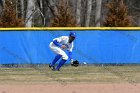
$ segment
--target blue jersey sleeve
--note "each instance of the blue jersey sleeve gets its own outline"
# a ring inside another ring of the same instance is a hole
[[[61,47],[62,45],[58,42],[56,41],[58,40],[54,40],[53,43],[57,46]]]
[[[72,51],[71,53],[69,50],[68,55],[71,61],[72,58],[73,60],[72,55]]]

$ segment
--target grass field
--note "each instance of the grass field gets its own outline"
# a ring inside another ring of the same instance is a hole
[[[59,83],[63,84],[76,82],[79,83],[79,82],[84,83],[84,82],[93,83],[130,83],[134,84],[136,83],[140,83],[140,67],[139,65],[135,66],[129,66],[131,65],[125,66],[97,66],[93,65],[89,66],[82,66],[76,67],[66,66],[62,67],[61,71],[53,71],[47,67],[49,66],[47,65],[39,66],[35,65],[34,66],[27,68],[0,68],[0,84],[23,83],[32,83],[30,84],[39,83],[51,83],[56,82],[54,83]]]

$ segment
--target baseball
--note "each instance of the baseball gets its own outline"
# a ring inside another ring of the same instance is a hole
[[[82,63],[85,65],[88,63],[84,62]]]

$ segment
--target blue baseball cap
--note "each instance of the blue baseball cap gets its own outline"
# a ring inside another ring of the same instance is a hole
[[[74,32],[70,32],[69,36],[75,37],[76,39],[76,33]]]

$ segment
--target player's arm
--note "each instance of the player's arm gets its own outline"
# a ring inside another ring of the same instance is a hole
[[[71,50],[70,52],[69,50],[68,55],[71,61],[73,59],[72,54]]]
[[[55,45],[62,48],[66,48],[67,47],[63,45],[59,42],[61,42],[63,37],[60,37],[53,40],[54,45]]]
[[[58,39],[54,40],[53,42],[56,46],[61,47],[63,45],[61,44],[56,40]]]
[[[68,55],[70,59],[71,64],[73,61],[72,51],[73,49],[73,42],[72,44],[68,50]]]
[[[70,60],[71,65],[73,62],[72,52],[70,51],[68,51],[68,55]]]

